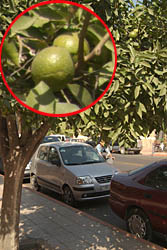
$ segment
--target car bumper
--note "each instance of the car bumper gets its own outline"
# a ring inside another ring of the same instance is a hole
[[[73,187],[73,193],[75,200],[79,201],[90,200],[101,198],[109,197],[110,191],[110,183],[106,183],[103,185],[89,185],[77,186]]]
[[[114,213],[118,216],[123,219],[125,219],[125,213],[126,211],[125,204],[115,197],[110,194],[109,199],[109,203],[110,207]]]

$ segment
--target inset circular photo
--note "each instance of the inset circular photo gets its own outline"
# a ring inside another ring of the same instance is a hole
[[[73,115],[81,112],[96,104],[104,95],[108,90],[115,75],[117,58],[116,47],[111,33],[108,27],[100,17],[90,9],[83,5],[67,1],[46,1],[32,6],[15,18],[6,31],[2,40],[0,52],[1,62],[0,64],[2,77],[5,84],[12,95],[19,103],[32,111],[42,115],[59,117]]]

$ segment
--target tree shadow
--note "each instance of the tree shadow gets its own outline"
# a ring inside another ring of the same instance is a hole
[[[86,250],[131,249],[161,249],[160,247],[156,246],[149,242],[141,240],[118,228],[101,221],[75,208],[70,207],[59,200],[55,200],[58,196],[53,197],[49,196],[47,190],[43,193],[36,192],[27,187],[22,189],[22,200],[20,210],[20,232],[19,236],[20,240],[20,250],[51,250],[55,249],[70,250]],[[0,178],[0,198],[2,197],[3,183],[3,178]],[[166,241],[162,242],[164,248],[166,245]],[[90,204],[84,205],[89,207]],[[91,208],[93,208],[93,204],[92,202]]]
[[[28,238],[31,239],[41,239],[48,243],[54,249],[73,250],[82,249],[86,250],[103,249],[109,250],[107,249],[151,249],[151,243],[142,240],[138,240],[133,236],[115,227],[106,225],[97,220],[92,219],[92,218],[81,211],[77,210],[79,209],[72,208],[50,197],[46,197],[46,195],[29,190],[29,188],[23,188],[21,208],[20,227],[20,240],[22,241]]]

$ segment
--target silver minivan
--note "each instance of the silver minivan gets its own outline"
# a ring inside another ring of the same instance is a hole
[[[71,142],[55,142],[49,143],[41,144],[34,155],[32,159],[31,172],[31,176],[30,178],[33,189],[39,190],[41,186],[54,191],[62,195],[64,200],[67,204],[74,205],[76,201],[82,201],[92,199],[103,198],[109,196],[110,186],[110,182],[113,175],[117,171],[113,166],[105,161],[97,152],[93,147],[85,143]]]

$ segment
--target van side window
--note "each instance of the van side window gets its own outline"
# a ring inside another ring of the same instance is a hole
[[[50,147],[48,158],[48,161],[51,162],[55,162],[58,161],[56,162],[60,161],[60,159],[57,151],[55,147]]]
[[[47,159],[48,150],[46,146],[42,146],[39,151],[37,157],[41,160],[42,160],[46,161]]]

